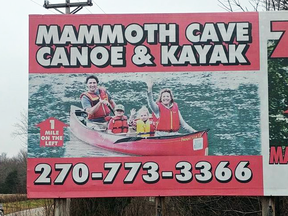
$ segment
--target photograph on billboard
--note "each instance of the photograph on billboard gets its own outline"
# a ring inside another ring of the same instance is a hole
[[[130,155],[149,156],[169,156],[184,155],[195,156],[214,155],[261,155],[260,128],[260,102],[258,72],[235,72],[202,72],[188,73],[184,72],[170,73],[132,73],[98,74],[94,75],[99,81],[99,87],[90,87],[86,82],[86,78],[92,77],[88,81],[95,80],[93,75],[87,74],[44,74],[40,76],[35,74],[30,75],[29,110],[32,125],[38,125],[40,131],[45,126],[51,126],[51,116],[64,124],[58,128],[66,132],[64,137],[59,139],[60,131],[56,134],[48,130],[40,136],[37,127],[33,128],[34,132],[29,133],[29,157],[96,157]],[[169,119],[161,125],[149,105],[147,90],[146,78],[155,80],[151,94],[151,103],[158,107],[157,102],[161,91],[167,89],[172,92],[175,105],[177,104],[185,128],[181,127],[176,131],[181,125],[171,126]],[[105,96],[114,102],[116,108],[123,105],[120,119],[116,110],[105,105],[99,108],[103,112],[104,122],[93,122],[102,117],[87,114],[82,106],[92,108],[89,92],[89,88],[97,89],[104,92]],[[157,135],[159,127],[163,130],[164,135]],[[145,134],[145,119],[148,124],[147,134]],[[70,130],[66,130],[65,124],[70,125]],[[195,143],[195,149],[190,145],[191,141]],[[144,120],[140,119],[144,114]],[[199,137],[203,139],[200,143]],[[142,123],[143,130],[140,129]]]

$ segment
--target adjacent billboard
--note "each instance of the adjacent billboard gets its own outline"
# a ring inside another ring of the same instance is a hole
[[[32,198],[155,196],[234,195],[278,195],[268,189],[270,185],[266,172],[270,172],[281,163],[281,171],[272,177],[278,180],[285,169],[285,153],[281,154],[285,141],[285,135],[281,136],[283,141],[275,144],[269,141],[269,114],[271,119],[274,115],[268,101],[268,67],[273,75],[279,64],[273,61],[285,62],[283,55],[275,49],[286,29],[285,20],[277,18],[277,13],[244,13],[202,13],[200,14],[138,14],[96,15],[31,15],[29,20],[30,24],[29,51],[29,127],[28,150],[28,196]],[[274,100],[282,104],[277,109],[283,124],[283,133],[285,133],[285,117],[283,112],[286,104],[285,95]],[[277,135],[277,128],[270,136],[270,141]],[[277,80],[269,82],[278,85],[278,78],[270,78]],[[281,77],[285,72],[285,63],[283,63]],[[283,183],[282,193],[288,193]],[[274,156],[270,158],[270,146]],[[274,124],[270,119],[270,129]],[[271,90],[277,94],[278,90]]]

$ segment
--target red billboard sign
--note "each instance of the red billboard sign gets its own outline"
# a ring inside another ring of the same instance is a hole
[[[274,83],[274,71],[286,56],[283,48],[285,43],[285,22],[276,15],[264,16],[258,13],[197,13],[193,14],[140,14],[90,15],[31,15],[29,21],[29,127],[28,150],[28,197],[36,198],[158,196],[231,195],[246,195],[253,196],[272,195],[272,180],[267,178],[274,170],[278,170],[274,180],[284,173],[287,160],[285,151],[285,138],[277,139],[277,128],[273,128],[275,121],[285,121],[284,112],[276,112],[274,108],[281,105],[278,99],[270,105],[268,99],[268,73],[270,82]],[[278,180],[281,188],[285,190],[284,182]],[[270,122],[270,144],[269,141],[269,120]],[[271,113],[268,119],[268,105]],[[270,102],[276,98],[269,98]]]

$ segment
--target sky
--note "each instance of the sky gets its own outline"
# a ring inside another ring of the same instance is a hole
[[[1,5],[0,22],[1,29],[0,34],[0,61],[1,65],[0,80],[0,113],[2,114],[0,124],[0,153],[7,153],[8,157],[16,156],[22,148],[25,148],[25,141],[12,136],[13,131],[17,130],[16,124],[20,122],[22,118],[21,113],[28,113],[28,50],[28,24],[29,14],[60,14],[53,9],[45,9],[43,6],[45,0],[16,0],[14,1],[3,1]],[[174,0],[147,0],[143,1],[127,0],[109,0],[92,0],[93,7],[85,7],[77,14],[114,14],[137,13],[179,13],[212,12],[226,12],[220,5],[217,0],[181,0],[176,3]],[[50,0],[50,3],[64,3],[66,0]],[[78,0],[71,0],[72,3]]]

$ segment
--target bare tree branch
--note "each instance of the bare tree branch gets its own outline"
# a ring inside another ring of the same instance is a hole
[[[219,6],[225,10],[231,12],[233,12],[233,9],[231,5],[230,0],[226,0],[226,4],[224,3],[220,0],[217,1],[221,4]],[[226,5],[227,4],[229,5]]]
[[[254,11],[258,11],[259,3],[260,5],[260,0],[255,0],[253,1],[249,1],[249,3],[252,7]]]
[[[242,0],[240,3],[240,0],[218,0],[219,4],[220,2],[220,7],[226,10],[231,12],[235,11],[240,10],[244,12],[251,11],[257,11],[262,10],[271,11],[288,10],[288,1],[286,0],[248,0],[244,1]]]
[[[28,130],[28,113],[26,111],[22,111],[20,114],[20,117],[19,122],[13,125],[15,128],[11,135],[18,138],[23,142],[25,146],[27,146]]]
[[[248,11],[247,7],[246,9],[243,8],[239,0],[237,1],[238,0],[233,0],[234,5],[235,5],[243,11],[243,12]]]

